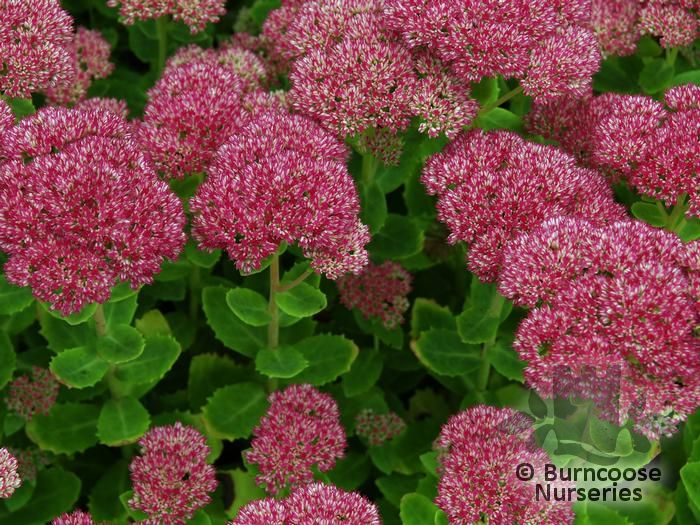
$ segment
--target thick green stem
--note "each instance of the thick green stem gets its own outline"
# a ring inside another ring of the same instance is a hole
[[[666,61],[668,65],[673,66],[675,65],[675,63],[678,53],[678,48],[669,48],[671,49],[666,49]]]
[[[477,114],[477,118],[500,106],[523,91],[522,85],[517,87],[506,93],[494,102],[486,105],[481,108]]]
[[[377,170],[377,160],[374,156],[369,153],[364,153],[362,156],[362,171],[361,176],[362,180],[366,185],[370,185],[373,181],[375,174]]]
[[[158,42],[158,61],[156,65],[158,73],[161,73],[164,69],[167,56],[167,18],[163,16],[156,19],[156,31]]]
[[[313,272],[313,270],[307,270],[298,277],[286,285],[282,285],[278,287],[277,293],[281,293],[286,292],[294,288],[300,284],[308,278]]]
[[[681,229],[685,222],[684,217],[687,207],[685,203],[686,195],[679,196],[676,204],[672,210],[667,222],[667,229],[671,231],[677,232]]]
[[[271,263],[269,267],[270,285],[268,310],[271,319],[268,328],[268,347],[275,350],[279,345],[279,310],[275,300],[276,294],[279,293],[280,283],[279,255],[273,255]]]
[[[107,327],[104,309],[102,304],[98,304],[96,311],[93,315],[93,319],[95,324],[95,328],[97,336],[101,337],[107,334]]]
[[[481,364],[477,381],[477,391],[480,393],[484,393],[487,389],[490,373],[491,366],[487,355],[489,350],[493,344],[493,342],[488,342],[483,344],[481,359]]]

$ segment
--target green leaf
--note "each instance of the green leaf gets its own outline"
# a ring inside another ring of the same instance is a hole
[[[354,452],[349,452],[345,457],[337,461],[334,468],[327,474],[331,482],[335,485],[345,490],[350,491],[355,490],[363,484],[369,476],[371,468],[370,460],[366,454]]]
[[[308,362],[298,350],[292,346],[285,346],[273,349],[267,348],[261,350],[256,357],[256,369],[261,373],[269,377],[276,378],[291,378],[297,375],[308,366]]]
[[[39,320],[41,328],[40,333],[48,342],[49,348],[55,352],[60,352],[67,349],[83,346],[90,346],[94,343],[96,336],[94,327],[91,322],[73,326],[60,320],[49,314],[42,308],[39,314]]]
[[[134,509],[129,505],[129,501],[133,498],[133,490],[129,490],[119,495],[119,500],[126,511],[129,517],[130,517],[137,522],[148,519],[148,515],[143,512],[139,510]]]
[[[343,390],[346,397],[353,397],[369,390],[378,380],[381,374],[383,367],[383,358],[380,352],[375,349],[368,349],[360,351],[349,372],[344,375],[342,380]]]
[[[682,467],[680,471],[680,476],[688,497],[689,501],[693,503],[696,507],[700,508],[700,462],[691,462]]]
[[[267,410],[267,395],[265,390],[259,383],[243,382],[221,388],[216,391],[213,396],[208,399],[207,403],[203,409],[202,414],[208,430],[216,437],[233,441],[240,438],[247,438]]]
[[[496,101],[500,92],[497,78],[493,77],[491,78],[485,77],[478,83],[473,84],[471,93],[472,97],[478,101],[483,106],[492,103]]]
[[[226,515],[230,518],[234,518],[237,514],[239,510],[251,501],[265,498],[266,494],[264,490],[257,486],[254,475],[240,469],[237,469],[228,471],[233,483],[233,490],[234,498],[232,506],[228,510]]]
[[[115,367],[114,377],[119,381],[133,385],[142,384],[161,379],[172,366],[180,355],[180,346],[174,338],[170,336],[159,335],[146,338],[144,349],[139,357]]]
[[[202,294],[202,304],[209,325],[212,329],[217,339],[223,343],[226,347],[236,351],[248,357],[254,357],[258,350],[266,346],[266,330],[258,327],[251,327],[240,320],[231,310],[226,302],[227,289],[222,286],[204,287]]]
[[[700,69],[693,69],[695,70],[686,71],[677,75],[673,78],[672,85],[676,86],[688,84],[693,84],[700,85]]]
[[[27,435],[42,449],[59,454],[71,454],[84,451],[97,443],[96,431],[99,408],[93,404],[75,403],[66,403],[64,404],[55,404],[47,415],[35,415],[26,426]]]
[[[457,319],[458,332],[464,342],[474,344],[490,342],[495,340],[500,323],[505,319],[512,309],[512,304],[499,294],[495,285],[480,283],[478,279],[473,278],[470,290],[470,304]]]
[[[85,306],[78,312],[65,316],[64,316],[52,308],[48,303],[40,302],[40,305],[52,316],[73,326],[84,323],[91,319],[97,308],[97,304],[89,304]]]
[[[489,348],[486,354],[486,358],[498,373],[511,380],[523,382],[523,372],[526,365],[519,357],[516,351],[509,345],[502,341],[497,341],[494,345]]]
[[[150,417],[148,412],[138,400],[132,397],[123,397],[123,398],[107,400],[103,406],[97,424],[97,435],[101,443],[111,446],[120,446],[137,441],[148,429],[150,422]]]
[[[403,525],[427,525],[435,523],[435,516],[439,509],[426,497],[420,494],[414,493],[404,495],[400,503],[400,515]]]
[[[0,390],[12,379],[14,371],[16,367],[16,355],[11,341],[8,336],[4,331],[0,331]]]
[[[421,333],[432,328],[436,328],[455,331],[457,327],[455,318],[447,307],[440,306],[432,300],[421,298],[417,298],[414,303],[412,308],[411,329],[411,337],[415,339],[419,337]]]
[[[68,349],[53,357],[50,364],[50,369],[62,383],[74,388],[84,388],[96,385],[103,378],[109,367],[109,364],[97,354],[95,350],[88,347],[76,347],[78,348]]]
[[[418,253],[422,250],[424,238],[422,232],[416,223],[410,218],[405,216],[394,214],[389,214],[382,229],[374,236],[368,247],[369,251],[378,258],[383,259],[399,259],[409,257]]]
[[[378,184],[374,181],[368,184],[362,181],[358,184],[361,201],[361,219],[364,224],[368,225],[371,233],[375,233],[381,229],[385,222],[388,214],[386,199],[384,193]]]
[[[97,342],[97,352],[102,358],[110,363],[118,364],[126,362],[136,358],[141,355],[145,347],[145,340],[139,331],[132,327],[127,325],[116,325],[111,328],[106,335],[99,338]]]
[[[238,382],[250,380],[250,371],[237,365],[233,360],[227,357],[214,354],[201,354],[193,357],[190,363],[189,375],[187,388],[191,409],[197,410],[206,403],[207,398],[213,394],[218,388]]]
[[[428,368],[438,374],[448,376],[460,376],[471,372],[479,368],[480,362],[480,348],[475,345],[465,344],[456,332],[442,329],[433,329],[423,333],[419,339],[412,345],[414,352],[420,361]]]
[[[45,470],[40,470],[37,475],[36,487],[30,501],[16,512],[6,515],[0,515],[0,525],[36,525],[49,522],[64,512],[70,511],[77,500],[80,493],[81,483],[80,479],[74,474],[57,467],[52,467]]]
[[[323,310],[327,305],[325,294],[316,288],[304,282],[302,282],[290,290],[280,293],[275,294],[275,302],[283,312],[289,315],[297,317],[309,317]]]
[[[196,243],[190,239],[185,246],[185,255],[188,261],[189,261],[196,266],[208,269],[214,267],[220,258],[221,256],[221,250],[214,250],[210,252],[198,249]]]
[[[271,319],[268,309],[268,302],[266,298],[259,293],[247,288],[235,288],[230,290],[226,294],[226,301],[229,307],[236,315],[241,320],[247,324],[258,327],[268,325]]]
[[[697,217],[689,218],[685,218],[681,226],[677,231],[680,238],[686,243],[700,239],[700,221]]]
[[[352,364],[357,356],[359,351],[354,342],[341,336],[333,335],[317,335],[305,339],[294,345],[309,363],[308,367],[293,379],[295,383],[308,383],[318,386],[334,381],[340,375],[350,370]]]
[[[574,504],[574,509],[576,516],[575,525],[633,525],[632,523],[613,510],[601,504],[587,501],[583,502],[578,502]]]
[[[639,84],[646,93],[651,95],[662,91],[670,86],[675,72],[674,67],[668,63],[663,59],[654,59],[645,64],[639,76]]]
[[[121,460],[109,467],[107,470],[94,485],[90,493],[89,500],[89,509],[96,523],[100,523],[104,521],[112,523],[123,523],[127,515],[126,511],[119,500],[119,496],[124,492],[128,490],[131,484],[129,475],[128,464],[126,460]]]
[[[632,214],[638,219],[643,221],[653,226],[660,227],[665,226],[669,216],[655,204],[643,202],[634,202],[631,207]]]
[[[30,288],[26,287],[21,288],[9,283],[3,274],[0,274],[0,315],[10,315],[21,311],[31,305],[34,299]]]
[[[140,318],[136,320],[135,325],[136,329],[146,337],[161,335],[171,335],[171,329],[164,315],[158,310],[151,310],[147,312]]]
[[[523,128],[523,123],[521,118],[514,113],[506,109],[499,107],[492,109],[477,119],[477,126],[486,131],[501,129],[505,129],[515,131],[521,131]]]
[[[117,300],[112,300],[104,304],[103,308],[106,324],[109,329],[118,325],[131,325],[133,319],[138,306],[138,294],[134,294]]]

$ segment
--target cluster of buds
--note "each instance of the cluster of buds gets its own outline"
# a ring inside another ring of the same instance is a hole
[[[34,366],[29,374],[20,375],[10,383],[5,401],[8,409],[15,413],[28,422],[36,415],[44,415],[48,413],[55,403],[59,390],[59,384],[50,370]]]
[[[365,409],[356,416],[355,423],[355,431],[358,436],[363,437],[367,440],[370,446],[377,447],[382,445],[386,442],[401,434],[406,427],[406,423],[395,413],[391,412],[384,414],[379,414],[370,409]]]
[[[119,7],[122,19],[125,24],[131,25],[138,20],[144,20],[155,19],[170,15],[175,21],[179,21],[189,26],[192,33],[196,33],[205,29],[207,23],[215,23],[226,13],[225,0],[190,0],[186,2],[175,2],[171,0],[108,0],[107,4],[111,7]]]

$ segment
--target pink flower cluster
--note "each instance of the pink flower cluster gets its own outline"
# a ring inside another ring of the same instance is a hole
[[[194,217],[192,234],[203,249],[225,249],[241,271],[248,272],[259,268],[263,259],[274,253],[282,242],[297,243],[316,271],[334,280],[347,272],[358,272],[367,264],[368,256],[364,247],[369,240],[368,228],[357,218],[360,209],[357,192],[346,165],[347,149],[333,136],[308,119],[277,110],[257,114],[219,149],[208,171],[208,177],[189,204]]]
[[[665,96],[665,104],[646,96],[608,93],[594,98],[568,101],[564,104],[535,105],[528,124],[530,131],[558,141],[564,149],[578,156],[581,161],[610,175],[614,180],[623,178],[641,193],[673,205],[686,194],[690,196],[690,215],[700,214],[700,128],[700,86],[685,85],[670,89]]]
[[[129,282],[134,287],[150,282],[165,258],[176,258],[184,244],[184,215],[181,203],[164,182],[160,181],[131,138],[131,125],[122,117],[107,111],[88,111],[51,107],[41,110],[4,133],[1,155],[7,159],[0,166],[0,248],[10,256],[4,268],[9,281],[20,286],[31,286],[34,295],[65,315],[76,312],[89,303],[106,301],[117,281]]]
[[[410,306],[407,296],[410,292],[412,277],[400,264],[392,261],[387,261],[378,265],[370,263],[361,274],[344,276],[337,280],[341,303],[349,309],[357,308],[366,319],[374,318],[380,320],[386,328],[393,329],[404,322],[403,316]]]
[[[170,15],[175,21],[179,21],[189,26],[192,33],[196,33],[205,29],[207,23],[215,23],[226,13],[225,0],[191,0],[185,1],[159,0],[108,0],[107,4],[111,7],[119,7],[121,16],[125,24],[130,25],[139,20],[155,19]]]
[[[141,455],[134,458],[129,466],[133,488],[133,496],[129,503],[131,507],[147,514],[149,518],[141,522],[144,525],[185,525],[196,510],[208,504],[211,500],[209,494],[217,488],[214,468],[207,463],[207,457],[210,451],[204,436],[194,429],[178,422],[173,425],[154,427],[139,440]]]
[[[698,7],[693,0],[592,0],[592,12],[591,23],[605,55],[629,55],[635,52],[637,42],[642,35],[646,34],[658,37],[662,46],[666,48],[683,47],[691,44],[698,36],[700,29],[700,23],[698,19]]]
[[[36,480],[37,473],[39,468],[48,465],[50,461],[46,453],[45,453],[39,449],[20,449],[10,448],[9,451],[16,459],[18,463],[18,472],[22,480],[34,483]]]
[[[65,82],[48,88],[46,92],[48,100],[53,104],[66,105],[80,101],[86,97],[88,89],[94,79],[109,77],[115,66],[109,61],[111,50],[110,45],[99,32],[80,27],[75,34],[71,45],[73,61],[73,76]]]
[[[413,50],[388,25],[383,3],[379,0],[322,1],[311,0],[306,2],[285,1],[281,8],[271,13],[264,25],[262,39],[271,62],[279,71],[291,67],[290,78],[292,86],[289,96],[292,106],[301,113],[317,120],[325,127],[342,137],[377,132],[391,135],[407,127],[413,115],[422,119],[420,129],[432,136],[444,133],[451,138],[474,118],[478,105],[469,96],[469,87],[449,74],[436,57],[428,55],[424,50]],[[373,153],[389,161],[395,154],[392,149],[385,150],[386,143],[370,143]]]
[[[517,0],[506,2],[493,2],[485,0],[387,0],[385,10],[389,27],[402,35],[405,42],[413,49],[428,49],[459,79],[467,85],[484,77],[518,78],[525,92],[539,100],[567,94],[583,94],[590,90],[591,77],[599,69],[600,55],[596,38],[589,28],[590,0],[547,1],[543,0]]]
[[[553,147],[527,142],[513,132],[498,132],[486,133],[476,130],[462,135],[426,162],[421,180],[430,194],[438,196],[438,218],[450,228],[449,243],[463,241],[469,246],[469,269],[483,281],[496,281],[502,266],[502,254],[508,243],[520,233],[532,230],[546,219],[563,215],[588,218],[600,224],[625,217],[624,208],[614,202],[612,193],[605,179],[595,171],[579,167],[572,157]]]
[[[29,422],[36,414],[43,415],[48,413],[55,403],[59,390],[59,384],[50,370],[34,366],[29,374],[24,374],[17,377],[10,383],[5,401],[8,409],[17,414]]]
[[[529,523],[541,525],[564,525],[573,523],[574,515],[570,503],[554,501],[548,502],[535,496],[535,486],[544,470],[544,464],[549,462],[547,454],[535,446],[532,423],[527,417],[511,409],[479,405],[451,417],[442,430],[436,442],[440,464],[439,470],[440,478],[436,503],[447,515],[451,525],[469,525],[486,521],[491,525],[511,525],[515,523]],[[523,463],[531,464],[537,476],[531,482],[520,481],[516,474],[518,465]]]
[[[298,489],[284,500],[277,500],[270,498],[251,502],[240,510],[238,516],[228,525],[315,525],[319,524],[328,525],[381,525],[377,507],[358,493],[346,492],[334,486],[314,483]]]
[[[52,525],[95,525],[93,520],[90,514],[79,510],[69,513],[65,513],[59,517],[53,520]]]
[[[395,413],[391,412],[384,414],[379,414],[370,409],[365,409],[358,414],[355,419],[355,431],[358,436],[366,438],[370,446],[377,447],[382,445],[386,442],[401,434],[406,427],[406,423]]]
[[[246,453],[246,460],[250,463],[256,464],[260,473],[256,479],[258,484],[264,485],[269,494],[276,494],[288,487],[294,487],[312,482],[313,478],[312,468],[316,467],[320,472],[326,472],[334,466],[337,459],[343,457],[346,446],[346,438],[344,430],[340,422],[338,406],[331,396],[320,392],[310,385],[291,385],[283,391],[273,392],[269,398],[270,406],[267,413],[253,431],[252,450]]]
[[[697,245],[683,245],[675,234],[634,221],[619,222],[600,227],[578,218],[559,217],[545,222],[538,228],[517,238],[506,247],[499,290],[517,304],[534,308],[520,325],[514,346],[528,365],[525,374],[527,381],[544,396],[565,395],[600,401],[598,407],[606,418],[620,425],[631,419],[637,430],[654,439],[674,431],[676,425],[700,406],[700,343],[694,331],[700,323],[700,268]],[[580,381],[572,381],[560,392],[562,370]]]
[[[0,4],[0,57],[2,57],[2,67],[0,73],[0,93],[10,97],[29,98],[32,92],[37,92],[66,83],[75,74],[71,46],[73,35],[72,27],[73,21],[69,14],[62,9],[58,0],[35,0],[31,2],[21,1],[5,1]]]
[[[15,490],[21,486],[22,481],[18,473],[18,463],[15,457],[5,448],[0,448],[0,499],[10,498],[14,494]]]

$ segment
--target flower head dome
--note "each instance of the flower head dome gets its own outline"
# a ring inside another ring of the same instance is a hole
[[[347,150],[343,144],[311,121],[302,117],[276,111],[262,111],[220,148],[208,172],[208,176],[189,205],[194,215],[193,235],[204,249],[225,249],[241,271],[258,269],[262,260],[276,251],[281,242],[297,243],[316,271],[334,279],[348,272],[359,272],[367,263],[367,253],[364,247],[369,240],[368,228],[359,221],[359,201],[354,184],[345,164]]]
[[[18,472],[18,463],[15,457],[5,448],[0,448],[0,499],[10,498],[17,488],[19,488],[22,482]]]
[[[37,414],[47,414],[55,403],[59,390],[58,382],[50,370],[34,366],[30,374],[24,374],[17,377],[10,383],[6,399],[7,407],[28,422]]]
[[[346,435],[340,423],[338,406],[331,396],[320,392],[310,385],[291,385],[283,391],[274,392],[269,396],[270,406],[267,413],[253,431],[252,450],[246,454],[246,461],[256,464],[260,473],[255,480],[260,484],[264,484],[269,493],[275,494],[286,487],[293,487],[311,482],[313,478],[312,467],[316,467],[322,472],[328,471],[334,466],[337,459],[343,456],[346,445]]]
[[[130,282],[134,288],[150,282],[165,258],[176,258],[184,244],[184,215],[181,203],[164,182],[160,181],[131,138],[131,126],[125,119],[109,111],[84,111],[52,107],[43,109],[6,132],[0,152],[7,160],[0,165],[0,248],[10,256],[4,268],[8,281],[21,286],[30,286],[35,296],[65,315],[76,312],[89,303],[107,301],[113,286],[119,281]]]
[[[380,446],[400,434],[406,428],[406,424],[396,413],[392,412],[384,414],[379,414],[370,409],[365,409],[358,414],[355,419],[355,430],[357,435],[366,438],[370,446]]]
[[[205,29],[207,23],[215,23],[226,13],[225,0],[191,0],[174,2],[170,0],[108,0],[109,7],[119,7],[121,16],[124,23],[131,25],[137,20],[143,20],[154,19],[169,15],[175,20],[182,22],[190,27],[191,33],[196,33]]]
[[[637,42],[642,34],[638,24],[638,18],[642,3],[637,0],[592,0],[591,23],[604,55],[617,55],[621,56],[630,55],[635,53]]]
[[[66,83],[75,74],[71,44],[73,36],[72,19],[68,13],[62,9],[58,0],[36,0],[31,2],[10,0],[0,3],[0,55],[3,63],[0,78],[0,93],[10,97],[28,98],[33,93]]]
[[[71,513],[64,513],[59,517],[53,520],[52,525],[95,525],[91,515],[88,513],[78,510]]]
[[[197,509],[207,505],[211,500],[209,494],[215,490],[217,485],[214,468],[207,463],[207,457],[210,451],[204,436],[192,427],[184,426],[179,422],[173,425],[154,427],[139,440],[141,455],[134,458],[129,466],[133,488],[133,497],[129,502],[130,506],[147,514],[149,518],[141,523],[145,525],[184,525]]]

